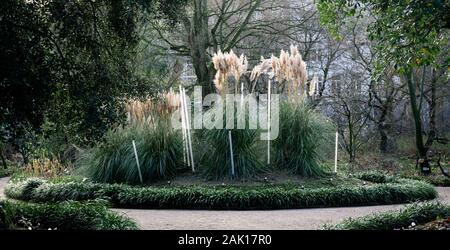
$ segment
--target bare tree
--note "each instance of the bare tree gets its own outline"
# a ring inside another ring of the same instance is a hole
[[[369,119],[367,110],[369,109],[367,100],[368,96],[368,92],[364,90],[367,86],[358,72],[351,72],[350,70],[343,75],[339,81],[333,80],[332,88],[330,92],[326,97],[326,105],[332,112],[331,117],[338,126],[338,131],[341,136],[341,145],[347,153],[351,163],[355,161],[358,151],[363,144],[362,136],[366,134],[367,124]]]
[[[393,114],[398,102],[406,95],[402,92],[404,85],[391,67],[385,67],[382,72],[378,77],[374,77],[376,59],[375,54],[364,30],[361,26],[366,24],[357,22],[351,29],[351,45],[352,54],[350,59],[357,63],[366,76],[369,83],[368,93],[370,97],[367,99],[370,112],[367,113],[369,118],[376,126],[379,136],[379,150],[385,153],[393,148],[392,124],[396,122],[393,116]]]
[[[175,27],[168,27],[158,20],[152,23],[154,30],[158,31],[159,46],[164,46],[181,56],[186,56],[191,59],[198,83],[204,87],[204,94],[213,91],[212,80],[214,72],[211,62],[211,55],[218,50],[227,51],[234,49],[247,54],[253,62],[259,61],[260,55],[269,55],[289,44],[300,41],[299,35],[309,20],[317,18],[317,12],[312,1],[297,1],[287,0],[281,1],[259,0],[218,0],[210,1],[194,0],[179,16],[180,24]]]
[[[437,115],[439,104],[448,97],[448,89],[446,92],[446,85],[448,87],[449,81],[447,77],[447,69],[444,67],[426,66],[417,71],[415,75],[416,79],[420,79],[417,86],[419,90],[417,94],[419,105],[419,112],[423,115],[422,120],[424,124],[423,132],[427,137],[424,145],[427,153],[435,141],[442,143],[447,143],[448,139],[441,135],[437,126]]]

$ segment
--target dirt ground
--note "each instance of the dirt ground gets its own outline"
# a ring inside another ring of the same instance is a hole
[[[236,186],[257,186],[265,184],[273,184],[275,185],[288,183],[298,185],[303,185],[306,187],[317,187],[345,185],[351,184],[354,185],[363,185],[364,181],[354,178],[346,176],[338,176],[331,174],[324,178],[307,178],[290,174],[286,171],[280,170],[275,170],[260,174],[252,178],[239,181],[237,181],[226,179],[219,180],[207,179],[199,174],[193,174],[189,171],[186,171],[179,174],[173,179],[164,181],[159,181],[151,185],[168,186],[166,185],[187,186],[193,185],[212,186],[228,185]]]
[[[5,178],[0,178],[0,199],[3,199],[5,197],[4,192],[4,188],[6,187],[8,180],[9,182],[9,177],[3,177]]]

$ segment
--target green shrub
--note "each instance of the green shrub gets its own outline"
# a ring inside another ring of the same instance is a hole
[[[350,206],[404,203],[435,198],[437,194],[433,187],[427,183],[405,179],[401,179],[396,182],[361,186],[347,186],[307,189],[297,185],[286,185],[278,186],[266,185],[246,188],[230,186],[220,187],[185,186],[181,187],[174,186],[170,187],[135,187],[117,184],[79,183],[44,183],[33,190],[31,200],[38,202],[53,202],[69,200],[88,200],[100,198],[109,200],[115,207],[146,208],[217,209],[277,209]],[[22,199],[21,187],[26,186],[22,183],[10,183],[6,189],[6,195],[11,198]]]
[[[389,230],[406,228],[414,222],[416,225],[426,223],[434,220],[440,217],[446,217],[450,216],[450,206],[441,204],[437,202],[426,202],[424,203],[415,203],[407,206],[399,211],[392,212],[386,212],[360,217],[355,219],[351,218],[347,219],[340,223],[335,225],[325,225],[324,229],[349,230]]]
[[[133,230],[138,228],[135,222],[125,217],[108,210],[103,202],[90,202],[86,203],[74,202],[64,202],[57,204],[34,204],[18,202],[0,201],[0,229],[19,229],[23,228],[27,229],[40,230],[56,229],[61,230]]]
[[[96,182],[137,184],[141,182],[133,147],[132,140],[135,140],[143,182],[147,183],[162,179],[169,178],[174,176],[182,158],[182,145],[179,133],[175,131],[164,121],[162,121],[154,126],[144,125],[138,125],[112,130],[107,133],[104,142],[97,147],[87,150],[81,157],[78,162],[78,166],[80,166],[80,173],[85,175]]]
[[[272,146],[276,163],[279,167],[287,169],[294,174],[311,177],[323,176],[325,172],[320,163],[320,156],[323,152],[320,151],[322,144],[329,144],[326,138],[332,138],[330,125],[326,120],[316,113],[303,101],[285,101],[280,104],[280,125],[278,138],[273,141]]]
[[[0,164],[0,178],[10,176],[18,171],[18,168],[17,167],[9,166],[5,169],[6,168],[3,168]]]
[[[375,183],[384,183],[391,182],[395,181],[395,177],[387,175],[381,172],[377,171],[367,171],[365,172],[360,172],[355,174],[354,176],[359,179]]]
[[[42,185],[45,182],[41,179],[37,178],[31,178],[26,182],[25,182],[22,188],[22,194],[24,198],[24,200],[28,200],[32,199],[34,190],[38,187]]]
[[[204,130],[198,133],[204,143],[204,144],[200,146],[206,147],[201,158],[202,165],[205,167],[204,172],[207,177],[214,179],[220,179],[228,177],[234,179],[253,177],[257,174],[263,172],[265,168],[259,159],[258,150],[259,130],[253,129],[249,129],[246,125],[246,129],[218,129]],[[234,176],[232,176],[232,164],[230,156],[229,131],[231,132],[234,166]],[[234,118],[235,128],[237,128],[237,118]],[[234,117],[237,117],[238,113],[236,112]],[[248,115],[244,118],[248,121]],[[226,121],[225,116],[223,121]]]
[[[5,169],[0,166],[0,178],[9,176],[15,172],[13,170],[9,168]]]
[[[118,128],[107,132],[104,139],[104,142],[97,146],[83,152],[77,162],[77,166],[82,170],[80,172],[95,181],[102,182],[121,182],[125,181],[125,174],[123,171],[122,164],[129,159],[128,155],[134,153],[130,149],[131,142],[136,139],[141,131],[138,127],[129,127],[125,128]]]

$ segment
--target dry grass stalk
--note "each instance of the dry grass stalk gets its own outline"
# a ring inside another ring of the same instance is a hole
[[[269,71],[272,67],[272,58],[270,59],[266,59],[263,57],[262,56],[260,60],[261,62],[261,63],[255,66],[252,71],[251,74],[250,78],[252,82],[253,81],[256,80],[260,75],[264,73],[268,73]]]
[[[318,83],[318,77],[315,75],[314,75],[311,81],[309,86],[309,90],[308,94],[309,96],[313,96],[314,95],[316,90],[316,86]]]
[[[150,99],[143,100],[143,101],[135,99],[130,100],[125,104],[127,115],[128,113],[128,121],[129,123],[138,124],[143,124],[150,121],[151,119],[151,115],[153,108],[154,105],[152,99],[148,98]]]
[[[228,76],[231,75],[233,76],[236,82],[235,87],[235,93],[237,93],[237,89],[238,83],[242,74],[243,74],[247,71],[248,63],[247,57],[242,54],[239,58],[232,50],[228,53],[228,52],[223,53],[219,50],[218,52],[214,54],[212,59],[214,67],[216,71],[216,76],[215,74],[214,82],[215,86],[219,93],[224,94],[228,92],[228,87],[226,81]]]
[[[48,178],[53,178],[67,174],[71,171],[71,168],[65,166],[59,162],[60,161],[56,159],[42,158],[38,158],[40,159],[35,159],[28,163],[25,168],[25,172],[34,176],[36,176]]]
[[[171,114],[181,106],[181,98],[179,94],[170,89],[167,93],[160,93],[157,98],[148,98],[145,100],[132,99],[127,101],[125,108],[128,115],[128,122],[132,124],[152,124],[155,118],[165,116]]]
[[[289,83],[288,87],[289,93],[300,90],[305,90],[305,84],[307,80],[307,75],[306,64],[303,60],[298,50],[297,46],[290,45],[290,52],[285,51],[281,50],[279,57],[272,55],[270,59],[261,58],[261,62],[259,65],[255,66],[251,74],[250,79],[253,81],[257,79],[260,75],[264,73],[269,74],[270,78],[275,77],[275,80],[280,84],[285,81]]]

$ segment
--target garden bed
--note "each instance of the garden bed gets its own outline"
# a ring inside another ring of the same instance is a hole
[[[450,213],[448,213],[446,217],[447,218],[439,218],[435,220],[416,227],[413,227],[414,230],[450,230]]]
[[[0,229],[33,230],[134,230],[138,228],[135,222],[123,216],[108,210],[104,203],[95,201],[82,203],[80,202],[68,201],[57,204],[33,204],[21,202],[12,202],[4,200],[0,202]]]
[[[52,183],[39,179],[29,179],[15,183],[10,183],[5,190],[7,196],[14,199],[38,202],[56,202],[70,200],[81,201],[97,199],[104,199],[110,201],[114,207],[126,208],[173,209],[278,209],[353,206],[406,203],[437,198],[436,190],[431,185],[419,181],[388,177],[383,183],[365,183],[365,185],[344,185],[321,187],[309,187],[296,184],[267,184],[252,186],[232,186],[226,185],[204,186],[197,185],[185,186],[145,186],[141,187],[118,184],[106,184],[83,182]]]
[[[328,174],[324,177],[316,178],[290,174],[287,170],[275,169],[245,179],[233,180],[229,178],[213,179],[206,178],[203,174],[199,173],[194,174],[188,170],[189,171],[182,172],[169,180],[162,180],[152,183],[151,186],[199,186],[210,187],[226,185],[226,186],[243,187],[257,187],[263,185],[273,185],[277,186],[290,185],[295,185],[302,186],[306,188],[329,187],[333,187],[346,185],[350,185],[354,186],[359,185],[364,185],[364,180],[343,175]],[[371,183],[366,183],[367,185]]]
[[[426,202],[424,203],[417,203],[408,205],[402,210],[394,212],[386,212],[355,218],[349,218],[338,224],[334,225],[325,225],[323,229],[342,230],[387,230],[410,229],[428,229],[425,225],[429,225],[429,223],[437,220],[440,222],[446,218],[450,217],[450,206],[435,202]]]

